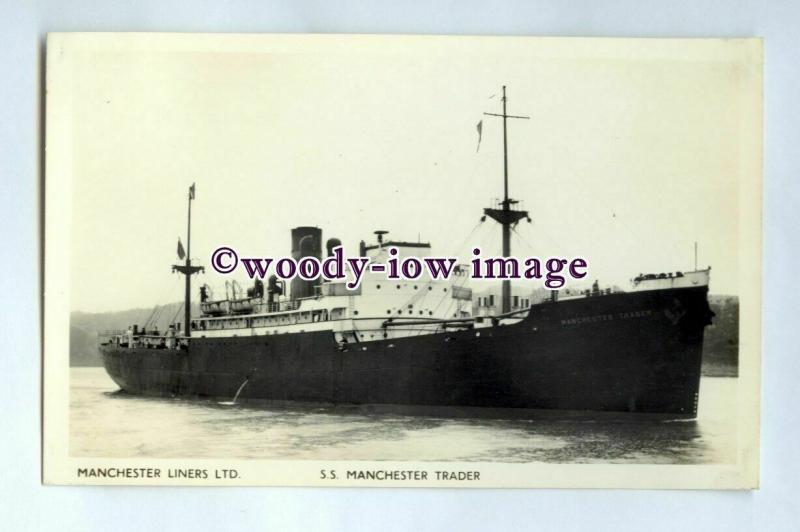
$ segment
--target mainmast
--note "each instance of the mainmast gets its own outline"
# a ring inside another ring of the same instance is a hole
[[[187,239],[185,265],[172,265],[172,271],[181,273],[185,275],[184,319],[184,333],[186,337],[191,337],[191,332],[190,322],[191,318],[191,276],[196,273],[204,271],[203,266],[191,266],[191,204],[195,197],[195,183],[189,188],[188,199]]]
[[[508,154],[507,131],[507,119],[511,118],[518,119],[530,119],[526,116],[507,115],[507,108],[506,87],[504,84],[502,97],[503,109],[503,114],[484,113],[484,115],[503,118],[504,196],[500,209],[490,208],[484,208],[484,213],[502,225],[502,251],[503,257],[509,257],[511,252],[510,245],[510,228],[524,218],[528,218],[528,212],[523,210],[512,209],[513,204],[518,204],[518,200],[514,200],[509,197],[508,182]],[[511,287],[510,280],[506,279],[502,281],[501,313],[508,313],[511,309]]]

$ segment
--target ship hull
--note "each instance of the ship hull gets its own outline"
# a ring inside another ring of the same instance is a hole
[[[697,411],[704,328],[712,316],[706,299],[707,287],[698,287],[622,293],[544,303],[532,307],[526,318],[511,324],[349,344],[343,348],[329,331],[221,338],[193,337],[185,350],[129,348],[101,345],[105,368],[113,380],[126,392],[154,396],[209,397],[231,399],[240,390],[241,400],[291,401],[345,405],[382,405],[448,407],[472,407],[488,409],[542,409],[639,412],[694,417]]]

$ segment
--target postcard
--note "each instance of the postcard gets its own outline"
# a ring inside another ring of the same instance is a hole
[[[757,39],[653,39],[328,35],[119,34],[55,33],[47,41],[44,220],[43,481],[49,484],[140,485],[757,489],[759,452],[761,276],[762,42]]]

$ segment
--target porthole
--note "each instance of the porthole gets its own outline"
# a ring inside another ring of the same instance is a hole
[[[387,309],[387,314],[391,314],[391,310],[389,309]]]
[[[380,283],[379,285],[378,283],[376,286],[376,289],[380,289],[381,287]]]
[[[414,290],[417,290],[418,288],[418,286],[416,285],[413,286]]]
[[[428,290],[431,291],[432,289],[431,285],[430,287],[429,285]]]
[[[398,284],[397,286],[396,284],[396,288],[399,289],[402,287]]]
[[[354,315],[358,315],[359,313],[359,311],[358,310],[354,310]]]

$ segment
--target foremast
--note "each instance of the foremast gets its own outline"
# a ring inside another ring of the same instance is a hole
[[[504,84],[502,98],[503,110],[502,114],[490,113],[484,113],[484,115],[503,118],[503,154],[504,196],[499,208],[484,208],[484,215],[488,216],[498,222],[502,228],[502,251],[503,257],[509,257],[511,253],[510,241],[511,227],[524,218],[530,219],[527,211],[511,208],[519,201],[509,198],[508,173],[507,119],[530,119],[526,116],[520,116],[507,114],[506,86]],[[511,285],[509,279],[504,279],[502,283],[501,312],[505,314],[511,311]]]
[[[200,266],[193,266],[191,263],[191,208],[192,202],[195,198],[195,184],[193,183],[189,189],[188,194],[187,238],[186,242],[185,261],[184,265],[173,265],[172,268],[173,273],[177,271],[185,276],[184,315],[184,334],[187,338],[191,336],[191,329],[190,325],[191,315],[191,275],[204,271],[204,267]],[[183,258],[181,256],[182,248],[179,240],[179,249],[178,247],[179,258]]]

